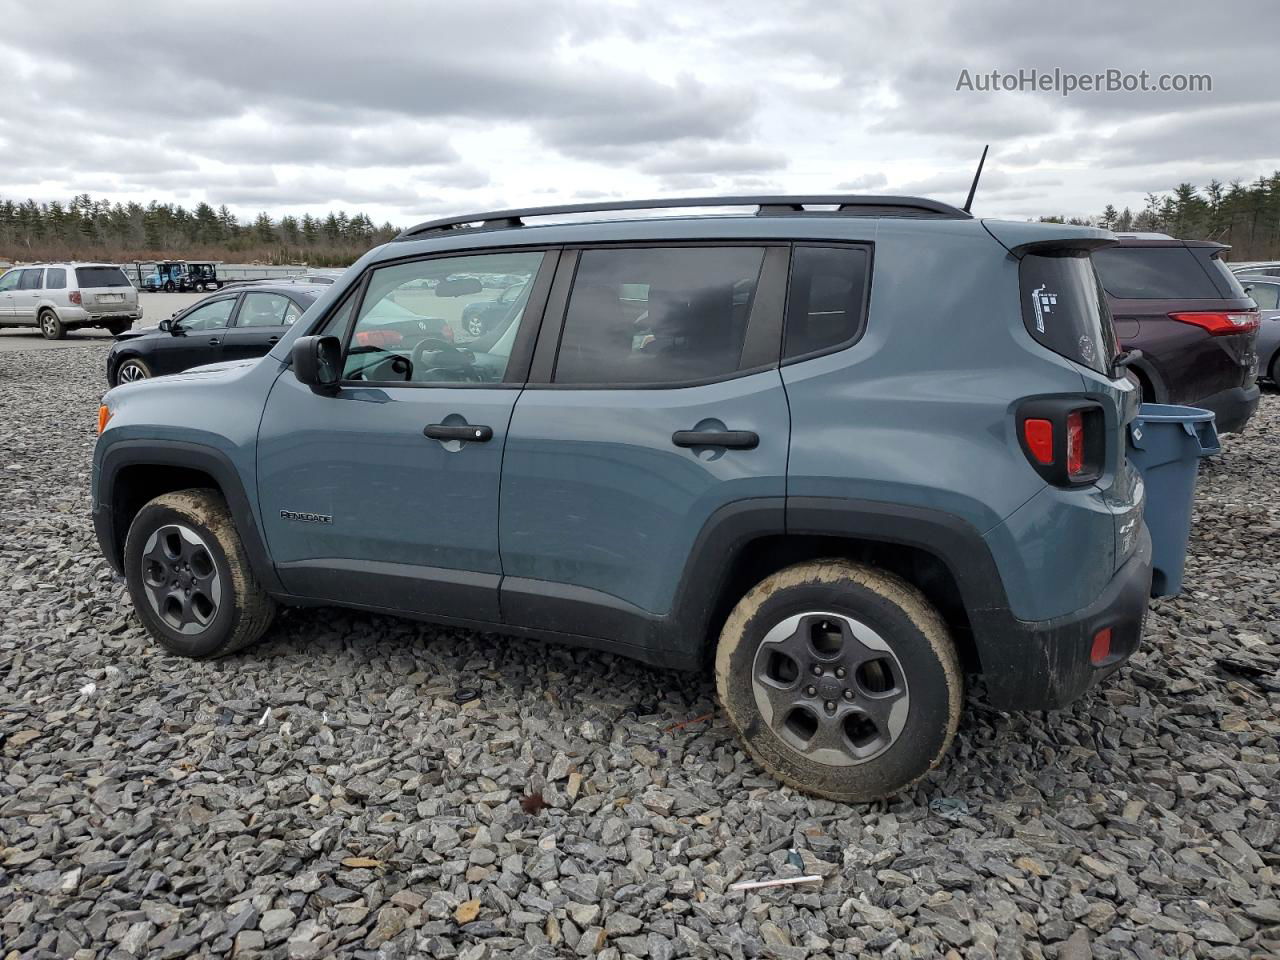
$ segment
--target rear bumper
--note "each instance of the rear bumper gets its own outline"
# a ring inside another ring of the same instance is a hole
[[[135,307],[125,310],[97,312],[86,309],[82,307],[62,307],[57,310],[59,318],[66,326],[85,325],[127,320],[136,321],[142,318],[143,314],[141,307]]]
[[[982,667],[991,705],[1003,710],[1043,710],[1060,708],[1074,701],[1100,680],[1114,672],[1138,648],[1149,601],[1152,551],[1150,535],[1144,525],[1133,555],[1114,576],[1095,602],[1083,610],[1049,621],[1029,622],[1010,618],[1004,624],[986,623],[986,628],[995,632],[984,638]],[[1090,661],[1094,636],[1108,626],[1112,632],[1109,655],[1096,665]]]
[[[1247,387],[1230,388],[1193,402],[1192,405],[1213,411],[1215,415],[1215,428],[1220,433],[1240,432],[1244,428],[1258,407],[1260,398],[1260,387],[1254,382]]]

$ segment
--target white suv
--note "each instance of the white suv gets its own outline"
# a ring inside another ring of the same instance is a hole
[[[52,263],[15,267],[0,276],[0,326],[38,326],[45,338],[52,340],[61,339],[68,330],[89,326],[101,327],[116,335],[129,329],[143,314],[136,291],[121,266],[99,263]]]

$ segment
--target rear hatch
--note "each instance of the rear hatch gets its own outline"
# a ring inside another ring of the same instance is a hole
[[[1018,261],[1020,304],[1024,329],[1040,346],[1070,361],[1080,378],[1080,392],[1045,398],[1061,412],[1081,410],[1083,476],[1080,486],[1047,477],[1055,487],[1076,488],[1071,495],[1085,496],[1092,506],[1078,512],[1072,522],[1078,526],[1106,517],[1105,534],[1110,534],[1112,548],[1106,557],[1117,570],[1132,556],[1142,530],[1145,490],[1140,474],[1127,457],[1127,428],[1138,412],[1138,389],[1116,365],[1119,349],[1107,298],[1090,257],[1117,242],[1109,231],[1069,225],[983,221],[987,229]],[[1071,443],[1067,443],[1067,472],[1071,472]],[[1059,449],[1058,425],[1054,424],[1054,450]],[[1054,456],[1056,470],[1063,460]]]
[[[1085,463],[1095,455],[1098,469],[1093,483],[1098,496],[1111,515],[1114,540],[1113,568],[1118,570],[1131,555],[1139,540],[1145,496],[1141,475],[1127,457],[1127,429],[1139,410],[1138,391],[1116,365],[1119,349],[1106,298],[1087,251],[1041,247],[1023,254],[1019,270],[1024,323],[1030,336],[1046,348],[1075,362],[1083,380],[1081,399],[1063,398],[1064,408],[1079,407],[1082,402],[1095,404],[1100,414],[1083,414]],[[1086,452],[1096,442],[1096,455]],[[1100,434],[1095,439],[1088,435],[1095,430]]]
[[[1118,338],[1125,349],[1138,348],[1152,354],[1158,350],[1170,393],[1168,401],[1191,403],[1226,389],[1251,385],[1256,375],[1255,323],[1242,319],[1251,315],[1256,306],[1220,257],[1230,248],[1209,241],[1145,240],[1095,251],[1092,257],[1108,296]],[[1168,341],[1171,322],[1203,331],[1188,347],[1161,351],[1162,341]]]
[[[91,266],[79,266],[75,268],[76,281],[81,293],[82,305],[90,314],[132,313],[136,312],[138,301],[137,291],[129,281],[122,268],[111,265],[95,265]]]

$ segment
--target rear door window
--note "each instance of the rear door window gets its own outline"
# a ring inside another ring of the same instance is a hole
[[[562,384],[657,384],[708,380],[731,375],[739,369],[752,305],[764,258],[764,247],[726,247],[595,248],[582,252],[565,318],[553,381]]]
[[[293,300],[283,294],[254,292],[245,294],[236,321],[237,327],[291,325],[303,312]]]
[[[46,270],[45,283],[45,289],[65,289],[66,285],[66,272],[65,268],[50,268]]]
[[[850,246],[829,247],[815,246],[798,246],[793,253],[786,314],[784,341],[784,359],[792,360],[835,349],[852,343],[863,330],[870,257],[867,248]]]
[[[92,267],[77,267],[75,270],[78,286],[84,288],[125,287],[130,286],[129,282],[123,271],[119,267],[111,266],[94,266]]]
[[[1022,312],[1027,330],[1035,340],[1052,351],[1101,373],[1110,373],[1112,363],[1118,352],[1109,309],[1088,253],[1071,251],[1058,254],[1024,256],[1020,266],[1020,279]]]
[[[1097,250],[1092,256],[1103,286],[1108,294],[1119,299],[1216,299],[1224,296],[1191,250],[1182,246],[1162,247],[1114,247]]]

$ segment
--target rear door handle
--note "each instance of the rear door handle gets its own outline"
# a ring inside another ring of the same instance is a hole
[[[676,446],[689,448],[694,447],[722,447],[736,449],[755,449],[759,443],[759,436],[754,431],[706,431],[685,430],[673,432],[672,441]]]
[[[487,442],[492,438],[493,432],[491,427],[484,425],[474,425],[464,424],[460,425],[430,424],[425,427],[423,432],[426,437],[439,440],[455,440],[471,442]]]
[[[278,342],[280,338],[277,334],[268,338],[267,343],[273,345]]]

